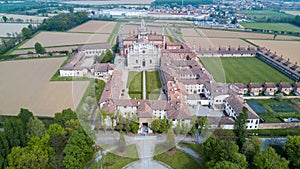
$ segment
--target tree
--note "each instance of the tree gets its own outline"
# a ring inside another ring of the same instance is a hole
[[[125,137],[123,132],[121,130],[120,134],[120,138],[119,138],[117,150],[122,153],[123,152],[125,151],[126,147],[126,142]]]
[[[48,130],[47,130],[46,134],[50,136],[49,143],[51,147],[53,147],[55,153],[50,159],[50,163],[53,169],[54,168],[58,168],[56,169],[63,168],[63,163],[62,165],[63,158],[64,156],[63,151],[66,145],[67,141],[67,135],[66,137],[67,132],[65,130],[61,125],[57,124],[53,124],[51,125],[50,125]]]
[[[17,118],[6,119],[4,126],[4,129],[6,137],[9,143],[10,148],[18,146],[25,146],[26,144],[26,136],[23,127],[23,123],[21,119]]]
[[[166,130],[167,132],[168,123],[167,125],[167,120],[168,119],[164,118],[161,123],[161,125],[159,131],[161,133],[165,132]],[[170,128],[171,128],[171,127],[170,126]]]
[[[5,134],[0,132],[0,168],[5,168],[5,167],[7,163],[6,158],[10,151],[9,146],[8,140],[6,139]]]
[[[29,127],[27,127],[30,120],[31,119],[33,119],[33,113],[31,112],[27,109],[25,109],[21,108],[19,113],[18,116],[22,121],[23,123],[23,128],[24,132],[27,132],[27,128]]]
[[[198,122],[199,128],[199,132],[201,133],[208,120],[208,118],[206,117],[201,117]]]
[[[65,156],[63,162],[64,165],[66,169],[81,168],[85,168],[86,163],[91,160],[92,156],[93,156],[93,152],[92,148],[93,142],[89,136],[85,134],[83,130],[78,130],[80,131],[75,130],[72,134],[68,141],[68,142],[64,150]]]
[[[286,153],[288,158],[288,160],[290,160],[292,166],[296,168],[299,167],[300,167],[300,136],[287,136],[288,139],[284,147]]]
[[[237,24],[238,22],[236,16],[231,22],[231,24]]]
[[[134,120],[131,124],[131,129],[132,133],[136,134],[137,133],[138,133],[139,126],[138,122],[134,122]]]
[[[151,125],[152,126],[150,126],[154,133],[158,132],[160,130],[161,124],[161,119],[159,118],[155,118],[157,119],[152,120]]]
[[[219,161],[221,162],[217,162],[213,168],[214,169],[239,169],[239,166],[236,164],[231,162],[225,161]]]
[[[255,156],[254,157],[253,164],[256,168],[261,169],[287,169],[288,167],[288,163],[289,163],[286,159],[279,156],[272,147],[268,147],[263,153],[259,153]]]
[[[275,99],[279,101],[282,101],[284,97],[283,93],[278,93],[277,95],[276,93]]]
[[[180,134],[182,130],[182,126],[180,126],[185,124],[183,122],[182,125],[180,119],[177,123],[176,128],[175,126],[175,131],[176,135]]]
[[[8,162],[8,167],[5,169],[21,169],[28,168],[43,169],[48,168],[48,156],[42,149],[38,147],[33,147],[35,148],[31,149],[28,147],[22,148],[18,146],[19,147],[14,147],[11,152],[8,156],[7,158]]]
[[[44,49],[40,43],[36,42],[34,46],[35,48],[36,53],[41,54],[47,53],[46,52],[45,47]]]
[[[54,118],[54,122],[61,125],[61,126],[65,127],[65,123],[68,121],[72,119],[77,119],[77,115],[76,114],[73,110],[69,109],[66,109],[64,110],[60,113],[56,113]]]
[[[114,56],[112,52],[110,51],[112,50],[107,49],[105,52],[105,54],[103,60],[100,62],[105,63],[111,62],[114,58]]]
[[[235,134],[237,137],[237,144],[238,144],[240,148],[244,145],[243,144],[246,140],[247,134],[247,130],[246,125],[248,117],[248,109],[245,107],[243,107],[243,112],[240,113],[237,118],[234,125],[234,130]]]
[[[129,119],[126,119],[126,122],[125,127],[126,133],[129,133],[131,131],[131,127],[130,123],[131,123]]]
[[[6,23],[8,19],[6,16],[2,16],[3,21]]]
[[[32,33],[30,29],[25,27],[22,29],[22,33],[25,38],[25,39],[29,39],[31,37]]]
[[[31,137],[38,136],[36,137],[41,137],[45,134],[46,128],[45,130],[45,126],[42,121],[38,119],[35,117],[34,119],[30,119],[27,125],[27,135],[28,141]]]
[[[248,162],[252,162],[253,161],[253,157],[260,152],[261,149],[263,145],[263,143],[260,139],[259,137],[254,137],[256,136],[252,137],[245,142],[243,146],[241,151],[246,157],[248,161]]]
[[[204,143],[200,145],[201,154],[205,159],[207,168],[213,168],[218,162],[225,161],[230,162],[237,165],[240,168],[247,168],[247,164],[246,157],[238,152],[239,148],[236,144],[235,142],[226,140],[216,140],[214,136],[210,136]]]
[[[176,149],[176,142],[174,133],[172,128],[171,126],[168,130],[168,132],[166,136],[166,139],[164,143],[164,147],[166,150],[170,150],[170,151],[174,149],[175,147]]]

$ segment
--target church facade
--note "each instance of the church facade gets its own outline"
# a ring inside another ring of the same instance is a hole
[[[127,68],[132,69],[137,69],[141,70],[154,69],[159,68],[160,64],[161,49],[163,49],[165,45],[165,38],[164,33],[163,33],[159,35],[155,33],[157,32],[148,32],[144,20],[142,20],[142,22],[137,34],[135,35],[129,36],[122,39],[121,40],[121,49],[122,55],[126,57],[126,64]]]

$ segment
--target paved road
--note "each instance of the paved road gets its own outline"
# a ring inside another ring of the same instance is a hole
[[[126,169],[166,169],[171,168],[168,166],[160,162],[153,160],[154,151],[156,142],[157,142],[157,137],[155,136],[135,136],[132,141],[135,142],[135,143],[137,147],[138,153],[140,160],[129,164],[126,166],[122,168]]]

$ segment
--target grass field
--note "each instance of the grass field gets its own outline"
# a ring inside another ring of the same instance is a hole
[[[169,154],[165,152],[161,154],[158,152],[162,150],[161,149],[160,145],[156,145],[155,150],[156,153],[155,154],[160,154],[158,155],[154,156],[154,160],[160,161],[168,165],[174,169],[181,169],[185,168],[190,169],[196,169],[200,168],[200,165],[190,156],[182,151],[177,149],[176,152],[176,153],[169,155]]]
[[[219,82],[225,82],[230,83],[237,82],[246,84],[250,82],[250,81],[254,82],[263,83],[266,81],[271,82],[278,83],[281,81],[293,83],[293,80],[287,77],[283,74],[279,72],[265,63],[256,58],[248,57],[243,58],[201,58],[201,62],[209,72],[213,75],[215,80]]]
[[[162,86],[160,81],[159,72],[157,71],[153,71],[151,72],[146,72],[146,81],[147,87],[146,85],[147,95],[147,99],[153,100],[157,100],[160,95],[160,90]]]
[[[142,94],[143,90],[142,83],[142,72],[132,72],[134,71],[130,72],[129,73],[128,75],[127,86],[129,90],[129,95],[132,99],[136,98],[137,99],[142,99]]]
[[[116,154],[118,153],[108,153],[108,154],[104,156],[103,160],[104,166],[104,168],[109,169],[119,169],[125,166],[130,163],[138,160],[139,159],[138,156],[137,152],[136,145],[130,145],[126,147],[125,154],[128,154],[124,156],[120,156]],[[134,157],[136,158],[133,158]]]
[[[294,25],[287,23],[265,23],[249,22],[243,22],[241,23],[240,23],[243,27],[253,29],[271,30],[275,31],[279,31],[296,32],[300,32],[300,27],[298,27]]]
[[[242,11],[238,11],[238,13],[242,13],[246,14],[247,17],[252,20],[263,21],[267,21],[271,20],[272,21],[277,21],[289,19],[294,19],[294,16],[289,14],[279,12],[270,10],[240,10]]]
[[[266,100],[249,100],[247,101],[249,104],[258,115],[266,122],[283,122],[284,117],[285,118],[296,118],[300,119],[300,101],[299,99],[293,100],[287,99],[280,101],[273,99],[270,99]]]

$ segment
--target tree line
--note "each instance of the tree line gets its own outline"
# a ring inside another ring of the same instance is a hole
[[[70,109],[67,109],[55,114],[54,123],[47,126],[27,109],[21,109],[17,117],[10,117],[5,119],[4,128],[4,132],[0,132],[0,168],[11,169],[34,168],[39,169],[54,168],[52,169],[60,168],[70,169],[79,168],[85,168],[86,163],[92,159],[94,152],[92,147],[94,143],[90,136],[86,134],[78,120],[75,112]]]

